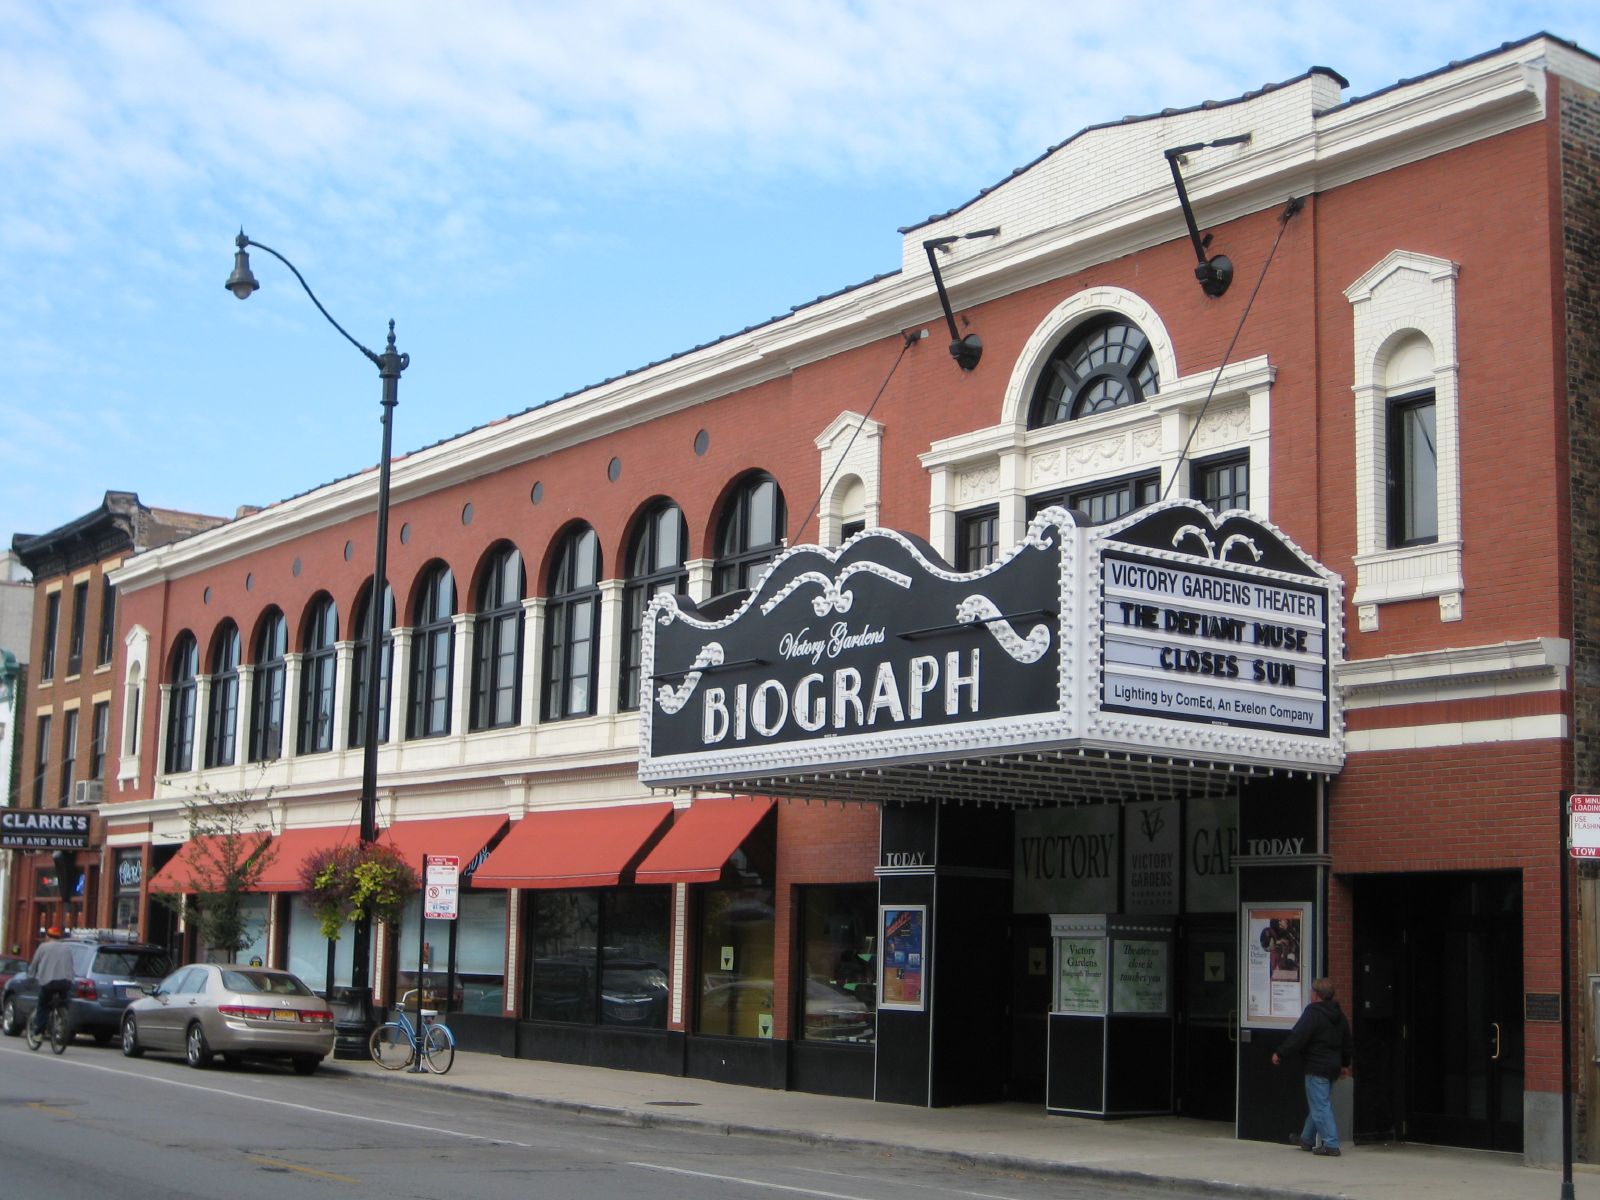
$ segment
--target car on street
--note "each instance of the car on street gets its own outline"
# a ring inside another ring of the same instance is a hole
[[[14,976],[26,971],[28,966],[28,960],[20,957],[8,955],[0,955],[0,990]]]
[[[192,1068],[206,1068],[218,1054],[232,1066],[248,1060],[272,1059],[287,1061],[298,1074],[310,1075],[333,1049],[335,1017],[326,1001],[290,971],[237,964],[194,963],[175,970],[127,1008],[121,1018],[121,1051],[136,1058],[147,1050],[181,1053]]]
[[[68,1000],[72,1031],[91,1035],[98,1044],[109,1044],[117,1035],[123,1010],[143,993],[144,988],[161,980],[171,969],[171,959],[162,947],[137,942],[127,930],[75,930],[66,938],[74,959],[74,975]],[[36,1005],[40,984],[30,969],[14,975],[0,990],[0,1029],[8,1036],[20,1036]]]

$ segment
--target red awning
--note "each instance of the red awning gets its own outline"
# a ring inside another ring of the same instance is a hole
[[[464,872],[477,856],[508,824],[508,816],[497,815],[401,821],[379,833],[379,841],[392,847],[408,863],[420,872],[423,856],[428,855],[451,855],[460,858],[460,867]]]
[[[301,880],[301,868],[306,859],[318,851],[344,843],[355,845],[359,840],[359,829],[353,825],[290,829],[274,838],[270,852],[272,857],[253,890],[264,892],[299,892],[304,890]]]
[[[194,893],[206,885],[202,881],[227,869],[230,864],[225,862],[225,838],[209,836],[192,839],[181,846],[176,855],[153,875],[150,882],[150,891],[165,893]],[[247,862],[250,856],[271,840],[267,833],[248,833],[242,835],[240,850],[237,856],[240,863]]]
[[[616,885],[650,848],[672,813],[671,803],[646,804],[530,813],[517,822],[471,879],[474,887],[505,888],[560,888]]]
[[[768,797],[735,797],[695,801],[687,811],[679,814],[667,834],[640,865],[635,874],[637,884],[715,882],[720,879],[724,865],[772,807],[774,801]]]

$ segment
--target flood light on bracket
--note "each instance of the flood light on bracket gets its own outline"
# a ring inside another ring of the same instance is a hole
[[[947,291],[937,260],[936,252],[949,253],[951,245],[959,241],[999,236],[1000,228],[994,227],[967,233],[925,240],[922,245],[928,258],[951,339],[950,353],[962,370],[971,371],[977,366],[982,354],[982,341],[975,332],[962,337],[957,327]]]
[[[1187,155],[1206,149],[1249,144],[1253,136],[1247,133],[1200,143],[1194,143],[1169,149],[1164,152],[1171,172],[1189,234],[1198,260],[1195,275],[1206,295],[1214,298],[1222,296],[1231,284],[1234,272],[1233,264],[1226,255],[1218,254],[1208,258],[1206,253],[1212,239],[1209,233],[1202,236],[1198,228],[1192,205],[1185,186],[1180,168],[1182,161]]]

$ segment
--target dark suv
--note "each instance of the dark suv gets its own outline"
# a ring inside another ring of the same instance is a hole
[[[159,983],[172,969],[170,957],[162,947],[134,942],[130,932],[113,930],[74,930],[66,938],[74,957],[74,975],[69,996],[73,1031],[91,1035],[98,1044],[108,1044],[118,1033],[121,1015],[129,1002],[142,996],[143,985]],[[31,968],[10,978],[0,993],[0,1029],[8,1036],[20,1036],[36,1005],[40,985],[32,973]]]

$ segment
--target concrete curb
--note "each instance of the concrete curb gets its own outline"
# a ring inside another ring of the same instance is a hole
[[[589,1102],[537,1096],[449,1081],[434,1075],[429,1086],[445,1091],[613,1121],[641,1128],[675,1128],[880,1153],[969,1167],[982,1167],[1104,1183],[1133,1184],[1149,1188],[1222,1196],[1238,1200],[1346,1200],[1337,1194],[1192,1177],[1162,1175],[1141,1171],[1038,1159],[1012,1154],[993,1154],[915,1146],[866,1137],[798,1130],[747,1122],[731,1122],[673,1111],[653,1112]],[[322,1069],[358,1078],[392,1082],[404,1075],[376,1076],[325,1061]]]

